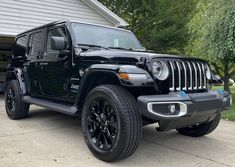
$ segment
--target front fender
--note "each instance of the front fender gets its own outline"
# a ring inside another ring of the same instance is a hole
[[[107,70],[111,71],[118,77],[120,81],[123,86],[135,86],[133,87],[140,86],[152,86],[154,85],[154,81],[147,71],[144,70],[136,66],[132,65],[119,65],[101,64],[96,64],[91,66],[90,70]],[[123,73],[127,74],[128,78],[123,78],[119,75],[122,73]]]
[[[76,100],[76,105],[82,104],[86,96],[89,92],[92,89],[97,86],[104,84],[110,84],[121,85],[127,87],[153,86],[154,82],[150,75],[146,71],[135,66],[127,65],[121,65],[101,64],[94,64],[87,70],[82,79],[80,83]],[[120,75],[120,73],[124,73],[128,75],[128,79],[123,79]]]

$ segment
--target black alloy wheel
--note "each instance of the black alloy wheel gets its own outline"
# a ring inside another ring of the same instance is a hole
[[[14,120],[19,119],[20,119],[24,118],[28,116],[29,106],[30,106],[29,104],[22,101],[22,97],[20,92],[20,88],[19,84],[17,80],[11,80],[13,81],[9,81],[6,86],[5,97],[5,106],[6,112],[9,118]]]
[[[116,140],[118,131],[118,127],[119,121],[118,123],[117,115],[111,104],[104,98],[101,97],[99,98],[94,99],[89,108],[89,111],[87,123],[89,134],[89,136],[88,136],[95,146],[100,149],[106,151],[110,149],[114,144]]]
[[[84,138],[87,145],[93,155],[102,160],[107,162],[111,162],[120,160],[126,158],[134,153],[138,146],[141,138],[142,132],[142,119],[137,107],[136,99],[125,89],[119,86],[115,85],[101,85],[91,90],[87,96],[83,105],[82,118],[82,126]]]

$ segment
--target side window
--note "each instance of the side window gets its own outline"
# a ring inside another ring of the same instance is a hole
[[[53,50],[51,47],[51,37],[65,37],[66,39],[66,32],[64,27],[60,27],[58,28],[52,29],[48,31],[47,40],[46,52],[48,56],[53,57],[58,55],[59,51],[57,50]]]
[[[16,39],[15,45],[13,47],[13,51],[12,49],[14,57],[24,57],[26,53],[27,43],[27,36],[25,35],[23,36],[22,36]]]
[[[39,57],[41,53],[41,48],[42,44],[41,46],[42,40],[42,32],[38,32],[31,34],[29,40],[29,55],[31,59],[35,59],[39,58]]]

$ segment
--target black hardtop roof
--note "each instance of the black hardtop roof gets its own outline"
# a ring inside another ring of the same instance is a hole
[[[68,20],[59,20],[61,21],[57,21],[51,22],[47,24],[42,25],[34,28],[30,29],[18,34],[17,36],[20,36],[33,31],[47,27],[52,26],[58,24],[60,24],[68,22]]]
[[[58,20],[60,21],[55,21],[50,23],[39,26],[35,28],[30,29],[18,34],[17,36],[21,36],[27,33],[38,30],[39,29],[45,28],[46,27],[53,26],[58,24],[69,23],[73,22],[76,23],[86,24],[99,26],[111,28],[116,29],[127,31],[130,31],[125,29],[113,27],[111,26],[107,26],[99,24],[95,24],[87,22],[85,22],[74,20]]]

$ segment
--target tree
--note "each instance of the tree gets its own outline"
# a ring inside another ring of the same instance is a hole
[[[153,50],[158,53],[163,53],[184,54],[184,45],[187,44],[188,38],[187,28],[186,26],[191,17],[198,0],[191,0],[189,4],[188,1],[184,0],[127,0],[122,1],[118,0],[99,0],[110,9],[123,18],[129,23],[128,29],[131,29],[137,36],[143,45],[148,49]]]
[[[216,0],[218,1],[211,0],[205,1],[201,0],[198,4],[197,11],[193,18],[191,20],[188,25],[191,34],[191,38],[188,42],[188,46],[186,48],[187,54],[195,56],[200,56],[203,58],[207,58],[213,66],[215,71],[221,76],[225,83],[223,88],[230,93],[229,84],[229,78],[235,74],[235,11],[234,0]]]
[[[215,68],[216,72],[222,76],[224,80],[225,84],[224,85],[224,89],[230,92],[229,85],[229,78],[233,76],[235,73],[235,64],[234,66],[235,60],[235,11],[234,9],[232,10],[226,10],[221,18],[220,18],[215,22],[215,26],[212,27],[210,33],[207,35],[208,39],[206,42],[206,45],[211,53],[210,54],[211,56],[214,55],[211,60],[212,64]]]

